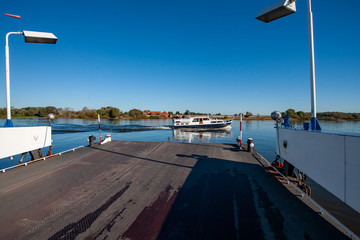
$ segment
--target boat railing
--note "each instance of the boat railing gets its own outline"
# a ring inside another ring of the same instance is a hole
[[[286,183],[290,185],[299,192],[301,197],[304,197],[317,207],[319,211],[319,214],[323,215],[324,214],[328,217],[336,224],[342,228],[344,232],[349,238],[359,240],[359,237],[354,233],[327,211],[319,204],[313,199],[304,192],[297,186],[285,176],[281,173],[265,158],[259,153],[257,152],[256,154],[259,158],[267,163],[268,167],[270,167],[286,181]]]

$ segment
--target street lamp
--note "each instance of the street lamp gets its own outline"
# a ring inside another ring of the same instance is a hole
[[[282,0],[264,9],[260,12],[256,18],[257,19],[259,20],[267,23],[280,18],[291,14],[296,12],[296,8],[295,1],[283,0]]]
[[[11,116],[10,95],[10,81],[9,62],[9,52],[8,39],[9,35],[15,34],[16,35],[24,35],[25,39],[25,42],[32,43],[56,44],[57,40],[57,38],[54,34],[45,32],[26,31],[20,32],[21,31],[17,32],[10,32],[6,34],[5,56],[6,68],[6,84],[7,106],[7,119],[5,123],[4,127],[13,127],[13,124],[11,120]]]
[[[322,130],[317,120],[316,115],[316,99],[315,76],[315,72],[314,49],[313,24],[313,19],[311,7],[311,0],[308,0],[308,22],[309,44],[310,66],[310,73],[311,107],[311,130]],[[296,12],[295,0],[282,0],[262,10],[258,15],[256,19],[267,23],[277,19],[288,15]]]

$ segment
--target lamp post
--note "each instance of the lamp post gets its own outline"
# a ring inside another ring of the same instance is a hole
[[[322,130],[317,120],[316,115],[316,97],[315,76],[315,72],[314,49],[313,24],[313,18],[311,4],[311,0],[308,0],[308,23],[309,45],[310,67],[310,80],[311,102],[311,130]],[[295,0],[282,0],[262,10],[258,15],[256,19],[267,23],[280,18],[296,12]]]
[[[24,35],[25,41],[25,42],[32,43],[56,44],[58,38],[54,35],[55,34],[43,32],[27,31],[19,32],[10,32],[6,34],[5,56],[6,70],[6,85],[7,107],[7,119],[5,123],[4,127],[13,127],[13,124],[11,120],[11,115],[10,94],[10,75],[9,56],[9,52],[8,37],[13,34],[16,35]]]

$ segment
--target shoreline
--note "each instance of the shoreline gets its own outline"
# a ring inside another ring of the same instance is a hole
[[[101,119],[114,120],[152,120],[171,119],[174,117],[154,116],[150,116],[130,117],[126,117],[110,118],[107,116],[101,116]],[[318,117],[317,119],[320,121],[344,122],[356,122],[360,121],[360,119],[346,119],[326,118]],[[243,121],[265,121],[272,120],[270,116],[253,116],[249,117],[243,117]],[[224,115],[216,116],[216,115],[211,117],[221,119],[228,119],[239,120],[241,119],[237,116],[229,115]],[[55,116],[55,118],[60,119],[90,119],[95,120],[98,118],[92,117],[71,117]],[[46,117],[26,116],[27,117],[23,116],[24,117],[12,117],[12,119],[46,119]],[[306,118],[301,119],[295,118],[290,118],[290,122],[303,122],[310,121],[310,119]],[[202,116],[206,117],[209,115],[196,115],[198,116]],[[6,117],[0,117],[0,119],[6,119]]]

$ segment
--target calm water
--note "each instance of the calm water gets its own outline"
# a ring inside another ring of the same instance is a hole
[[[106,133],[110,133],[113,140],[143,141],[172,142],[205,142],[226,143],[235,144],[240,131],[239,121],[233,121],[232,128],[228,131],[204,132],[185,132],[171,129],[172,120],[101,120],[102,134],[103,139]],[[70,119],[56,119],[52,126],[53,152],[57,153],[63,151],[79,146],[88,145],[87,139],[89,135],[94,135],[99,141],[99,133],[97,120]],[[273,121],[243,121],[243,142],[245,143],[248,138],[253,138],[256,149],[266,158],[270,161],[275,160],[275,133]],[[354,133],[360,133],[360,122],[320,122],[322,129],[327,130]],[[46,125],[47,121],[44,119],[13,119],[14,126],[31,126]],[[18,163],[20,156],[15,156],[12,161],[8,158],[0,159],[0,169],[12,166]],[[294,127],[301,128],[301,122]],[[3,125],[5,120],[1,119],[0,124]],[[47,152],[46,148],[43,153]]]

